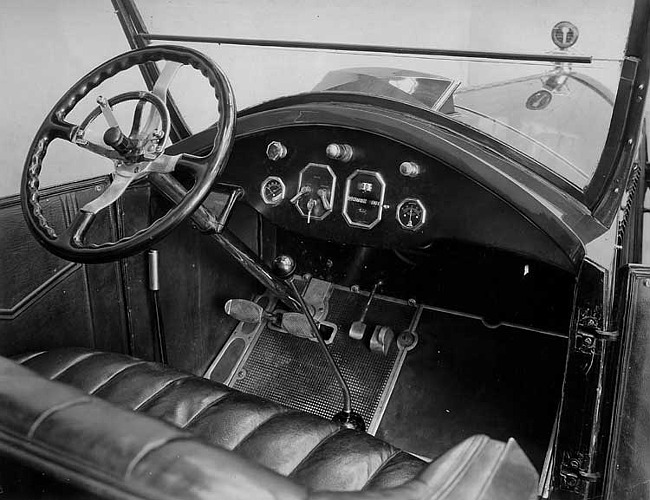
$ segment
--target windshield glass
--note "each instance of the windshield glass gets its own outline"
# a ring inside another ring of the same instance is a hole
[[[607,136],[632,13],[633,0],[550,1],[528,0],[470,0],[456,1],[415,0],[379,4],[372,0],[292,3],[286,0],[222,1],[188,0],[148,0],[137,4],[153,43],[180,43],[172,37],[209,37],[306,42],[316,44],[353,44],[457,51],[450,55],[372,53],[324,48],[288,48],[249,46],[188,38],[181,42],[206,53],[223,68],[233,84],[239,110],[277,97],[313,91],[365,93],[403,101],[453,118],[521,151],[579,189],[585,189],[594,174]],[[185,84],[182,92],[172,92],[194,132],[210,123],[200,118],[207,105],[196,98],[198,94]],[[475,53],[501,53],[504,58],[476,57]]]

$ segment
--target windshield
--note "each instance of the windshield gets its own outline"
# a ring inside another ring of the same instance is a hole
[[[174,36],[189,37],[181,42],[209,54],[224,70],[233,84],[239,110],[277,97],[313,91],[366,93],[403,101],[447,116],[516,148],[582,191],[589,183],[595,171],[607,137],[633,8],[633,0],[575,2],[527,0],[471,0],[457,1],[413,0],[380,4],[370,0],[291,3],[285,0],[259,0],[254,2],[189,0],[177,1],[149,0],[138,3],[151,43],[179,43]],[[174,95],[194,132],[208,124],[200,115],[207,105],[197,100],[197,93],[186,86]],[[217,44],[213,37],[314,43],[317,49],[240,45],[224,39]],[[347,47],[329,48],[327,44],[352,45],[356,44],[413,49],[410,54],[369,53]],[[450,50],[449,55],[419,53],[418,49]]]

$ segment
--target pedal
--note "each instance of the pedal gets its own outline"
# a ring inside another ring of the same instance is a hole
[[[310,340],[316,342],[311,332],[311,328],[307,319],[302,313],[286,312],[279,316],[279,324],[269,323],[268,326],[273,330],[289,334],[293,336]],[[319,332],[326,344],[331,344],[335,338],[338,328],[335,324],[323,321],[319,322]]]
[[[316,322],[319,322],[327,317],[329,309],[329,300],[332,294],[333,286],[330,282],[325,281],[315,278],[311,278],[303,294],[303,298]]]
[[[230,299],[224,304],[224,309],[227,314],[240,322],[258,324],[264,319],[272,319],[273,315],[268,313],[260,306],[254,302],[243,299]]]
[[[365,305],[359,320],[353,322],[350,327],[349,332],[349,337],[355,340],[362,340],[365,334],[367,328],[367,324],[365,323],[365,319],[371,304],[375,296],[377,290],[382,284],[383,286],[383,281],[380,280],[374,285],[367,301]]]
[[[287,312],[287,313],[282,314],[281,318],[280,327],[288,333],[294,336],[302,338],[312,338],[311,328],[307,319],[302,313]]]
[[[379,325],[376,326],[370,339],[370,350],[373,352],[380,353],[386,356],[394,339],[394,333],[391,327]]]

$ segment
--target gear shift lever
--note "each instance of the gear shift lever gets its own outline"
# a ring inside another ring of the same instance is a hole
[[[293,278],[296,267],[295,261],[287,255],[280,255],[273,262],[272,269],[275,275],[289,286],[300,306],[302,312],[306,317],[311,328],[312,332],[329,364],[336,376],[339,385],[343,394],[343,410],[336,414],[332,420],[337,423],[347,428],[365,431],[365,424],[361,415],[352,410],[350,391],[339,369],[331,355],[303,298],[296,288]]]

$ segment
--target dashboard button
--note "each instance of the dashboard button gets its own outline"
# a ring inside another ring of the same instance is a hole
[[[410,177],[417,177],[420,172],[420,168],[418,164],[414,162],[406,161],[400,164],[399,168],[400,172],[403,176]]]
[[[331,159],[340,161],[345,162],[349,162],[354,155],[353,147],[347,144],[343,144],[331,143],[326,148],[326,155]]]
[[[278,141],[273,141],[268,144],[266,151],[266,155],[269,160],[273,161],[277,161],[286,157],[288,151],[285,145]]]

